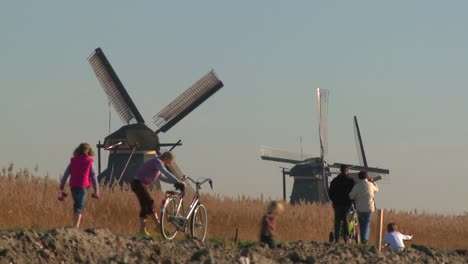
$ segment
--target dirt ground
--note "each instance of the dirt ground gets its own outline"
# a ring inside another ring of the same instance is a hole
[[[202,242],[190,240],[162,241],[158,238],[147,238],[115,235],[105,228],[99,228],[83,230],[72,228],[59,228],[46,231],[24,230],[0,230],[0,263],[241,263],[245,264],[250,263],[468,263],[468,254],[467,249],[446,251],[429,248],[422,245],[413,245],[401,254],[394,253],[385,248],[382,253],[377,253],[374,247],[366,247],[347,244],[336,244],[299,241],[280,244],[277,248],[272,250],[258,244],[235,246],[233,242],[229,243],[216,241]]]

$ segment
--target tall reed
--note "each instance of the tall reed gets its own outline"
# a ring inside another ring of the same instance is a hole
[[[14,172],[11,164],[11,168],[0,170],[0,229],[29,228],[47,229],[71,225],[72,219],[72,199],[70,195],[63,203],[58,200],[59,187],[58,180],[52,180],[47,177],[34,177],[27,169]],[[205,195],[201,198],[207,208],[209,217],[208,237],[226,239],[233,238],[237,228],[239,232],[239,238],[246,240],[256,240],[259,235],[260,220],[264,212],[268,201],[243,196],[235,197],[228,197],[220,195]],[[468,214],[456,216],[448,216],[390,210],[385,212],[384,220],[385,224],[391,221],[397,222],[403,232],[415,234],[412,243],[423,244],[433,247],[450,249],[463,248],[468,248]],[[101,193],[102,199],[98,200],[91,199],[88,195],[87,205],[83,217],[82,228],[95,227],[106,227],[117,234],[131,234],[137,232],[139,207],[136,197],[127,186],[113,190],[102,188]],[[297,240],[310,241],[327,241],[329,233],[333,226],[333,211],[330,205],[310,204],[291,205],[287,204],[284,213],[278,217],[277,226],[277,239],[284,241],[293,241]],[[152,191],[156,201],[156,207],[159,211],[162,198],[162,193],[156,191]],[[375,216],[371,228],[371,243],[375,238]]]

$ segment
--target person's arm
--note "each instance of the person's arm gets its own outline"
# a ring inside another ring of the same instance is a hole
[[[65,171],[61,180],[60,186],[60,190],[63,191],[67,180],[70,175],[70,165],[68,165]]]
[[[155,164],[156,168],[161,172],[161,175],[159,177],[160,180],[167,183],[175,183],[180,182],[177,178],[176,176],[175,176],[160,163],[156,161]]]
[[[413,237],[413,235],[409,234],[411,235],[401,234],[402,239],[405,240],[411,240]]]
[[[99,193],[99,182],[98,182],[96,170],[94,164],[92,164],[91,167],[91,173],[90,171],[91,180],[93,187],[95,191],[95,193]]]
[[[350,193],[349,192],[349,197],[351,200],[355,200],[357,193],[357,186],[359,185],[355,184],[352,189]]]
[[[330,186],[328,190],[328,193],[331,200],[334,201],[335,191],[334,185],[335,186],[334,182],[333,180],[330,184]]]
[[[378,192],[379,190],[379,189],[376,183],[374,182],[373,181],[374,188],[374,192]]]

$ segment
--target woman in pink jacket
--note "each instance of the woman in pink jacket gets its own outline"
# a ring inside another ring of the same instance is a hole
[[[60,186],[61,193],[59,198],[62,202],[66,196],[64,189],[66,181],[70,176],[70,183],[69,183],[74,203],[74,217],[73,226],[78,228],[80,224],[83,211],[85,207],[87,192],[88,189],[92,184],[95,192],[92,196],[94,198],[99,199],[99,186],[96,171],[93,162],[94,153],[90,145],[86,143],[81,143],[74,151],[70,163],[64,173]]]

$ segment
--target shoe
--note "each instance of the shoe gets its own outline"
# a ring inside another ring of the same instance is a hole
[[[153,236],[147,231],[143,231],[145,232],[141,232],[139,233],[143,236],[150,237]]]

